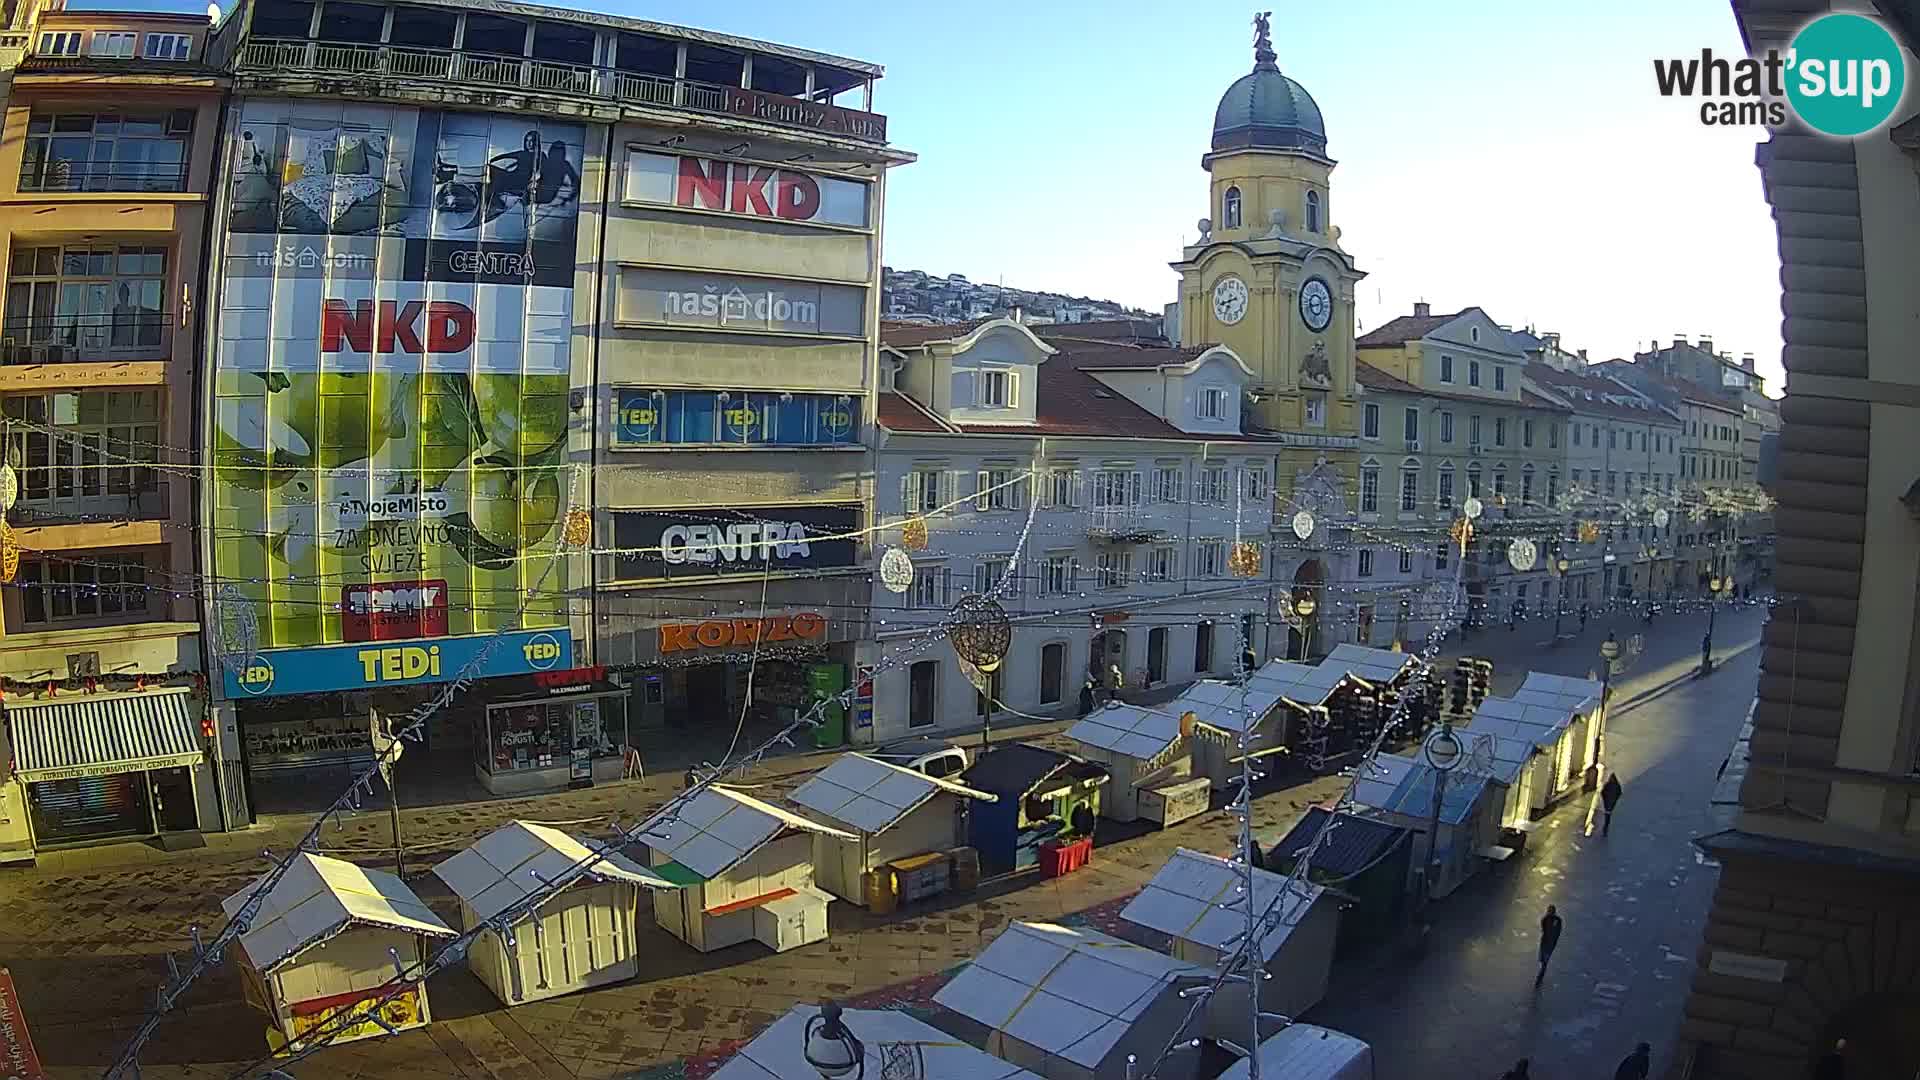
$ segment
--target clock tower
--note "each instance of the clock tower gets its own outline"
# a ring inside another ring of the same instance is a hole
[[[1254,68],[1227,88],[1216,110],[1210,151],[1201,162],[1210,175],[1209,214],[1201,220],[1201,237],[1171,266],[1182,274],[1180,331],[1183,346],[1227,344],[1255,373],[1249,420],[1265,429],[1306,436],[1347,437],[1301,441],[1336,450],[1355,433],[1353,299],[1361,273],[1339,244],[1340,230],[1331,224],[1330,175],[1335,163],[1326,153],[1326,134],[1321,111],[1306,90],[1279,70],[1269,33],[1268,12],[1255,16]]]

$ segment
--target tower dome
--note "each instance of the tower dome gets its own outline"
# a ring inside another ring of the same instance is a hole
[[[1213,126],[1212,149],[1216,152],[1246,148],[1298,150],[1321,156],[1326,154],[1326,134],[1321,111],[1303,86],[1279,71],[1269,35],[1267,16],[1256,16],[1255,65],[1253,71],[1234,82],[1220,99]]]

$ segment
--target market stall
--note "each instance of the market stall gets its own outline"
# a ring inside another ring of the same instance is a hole
[[[506,931],[479,934],[468,952],[468,962],[476,977],[508,1006],[553,997],[633,977],[638,972],[635,915],[640,890],[676,888],[672,882],[617,853],[596,854],[577,838],[547,826],[514,820],[436,866],[434,872],[460,900],[463,928],[488,922],[575,867],[590,863],[578,880],[511,924]]]
[[[1508,786],[1492,775],[1460,767],[1447,774],[1441,797],[1437,841],[1430,850],[1424,838],[1419,841],[1420,857],[1410,870],[1416,882],[1421,872],[1421,859],[1433,866],[1429,896],[1444,897],[1479,871],[1486,861],[1513,854],[1501,845],[1501,816]],[[1356,781],[1353,801],[1381,819],[1423,835],[1433,827],[1436,771],[1427,764],[1395,755],[1379,755],[1375,760],[1379,771]]]
[[[1291,879],[1264,869],[1253,870],[1252,905],[1267,929],[1260,939],[1263,969],[1270,975],[1259,987],[1262,1012],[1297,1017],[1326,995],[1340,923],[1339,901],[1322,885]],[[1225,906],[1238,901],[1246,874],[1225,859],[1180,847],[1149,883],[1121,911],[1122,920],[1168,935],[1173,958],[1211,970],[1237,947],[1247,928],[1244,909]],[[1249,1011],[1244,985],[1230,985],[1210,996],[1207,1005],[1207,1037],[1244,1043]]]
[[[793,803],[854,834],[848,839],[825,833],[813,834],[813,859],[817,884],[831,894],[864,907],[884,896],[888,902],[904,891],[918,900],[931,891],[944,891],[951,879],[946,853],[963,842],[968,801],[994,802],[997,797],[948,780],[938,779],[858,753],[847,752],[807,780],[788,797]],[[928,855],[940,856],[926,863],[926,888],[913,888],[911,874],[920,867],[909,866],[905,890],[891,864]]]
[[[1525,699],[1516,694],[1513,698],[1489,697],[1481,701],[1463,727],[1467,733],[1484,733],[1503,739],[1533,744],[1540,752],[1525,769],[1529,790],[1529,807],[1536,817],[1560,801],[1580,791],[1594,751],[1589,713],[1578,711],[1582,705],[1592,708],[1596,698],[1563,702],[1559,695],[1534,694]]]
[[[1530,672],[1512,696],[1513,700],[1524,705],[1543,707],[1569,716],[1568,726],[1573,733],[1566,760],[1557,764],[1559,769],[1570,778],[1577,776],[1588,791],[1598,786],[1606,719],[1606,688],[1597,680],[1581,679],[1541,672]]]
[[[1286,1080],[1377,1080],[1370,1045],[1362,1040],[1334,1030],[1296,1022],[1263,1040],[1256,1051],[1260,1074],[1264,1077],[1280,1077]],[[1219,1080],[1246,1080],[1250,1075],[1250,1065],[1243,1057],[1221,1074]]]
[[[587,786],[619,780],[624,766],[626,689],[607,681],[596,669],[588,668],[487,681],[476,688],[476,700],[483,705],[473,737],[475,776],[493,794],[520,794]]]
[[[823,834],[844,840],[858,840],[854,834],[827,827],[729,788],[713,785],[676,806],[671,805],[642,826],[639,839],[648,846],[653,871],[680,888],[652,892],[654,914],[658,924],[704,953],[755,939],[777,952],[824,939],[829,895],[814,886],[813,835]]]
[[[425,956],[424,938],[457,936],[398,877],[337,859],[299,852],[247,922],[238,959],[247,1000],[272,1018],[267,1040],[274,1050],[300,1050],[309,1038],[338,1043],[426,1025],[431,1020],[424,982],[396,986],[396,964],[415,971]],[[222,903],[227,917],[234,920],[267,877],[263,876]]]
[[[1156,1060],[1184,1022],[1190,1007],[1179,991],[1209,982],[1214,972],[1092,930],[1041,923],[1014,922],[934,996],[934,1002],[956,1014],[955,1031],[1000,1058],[1052,1080],[1127,1080],[1130,1056],[1143,1063]],[[1155,1073],[1160,1080],[1188,1080],[1196,1074],[1198,1054],[1171,1055]]]
[[[1316,718],[1314,711],[1331,691],[1317,685],[1318,669],[1289,661],[1273,660],[1254,673],[1243,684],[1213,681],[1197,682],[1166,708],[1180,717],[1191,711],[1195,717],[1191,742],[1191,770],[1209,780],[1214,790],[1223,790],[1239,782],[1243,752],[1258,758],[1291,753],[1291,745]]]
[[[1366,947],[1401,925],[1415,843],[1419,838],[1403,827],[1351,812],[1336,813],[1319,806],[1309,808],[1304,816],[1283,836],[1269,846],[1265,858],[1266,869],[1290,875],[1306,852],[1312,852],[1305,878],[1312,882],[1335,884],[1348,901],[1340,926],[1341,943],[1351,941]],[[1320,837],[1331,826],[1332,832]]]
[[[1067,842],[1091,844],[1104,786],[1110,781],[1107,767],[1075,756],[1017,742],[998,746],[978,757],[959,779],[968,788],[995,796],[994,801],[978,803],[971,808],[968,827],[969,844],[978,851],[982,866],[993,872],[1005,872],[1041,866],[1043,846]]]
[[[861,1044],[863,1065],[848,1069],[849,1075],[863,1075],[878,1080],[909,1076],[917,1080],[1035,1080],[1039,1078],[900,1011],[846,1009],[839,1014],[838,1021]],[[820,1074],[805,1058],[810,1024],[816,1032],[824,1025],[813,1023],[822,1014],[818,1005],[804,1004],[792,1008],[745,1045],[711,1075],[710,1080],[807,1080]]]
[[[1180,698],[1156,709],[1112,702],[1082,718],[1065,732],[1084,757],[1107,766],[1112,779],[1102,799],[1102,815],[1117,822],[1128,822],[1144,817],[1165,827],[1203,812],[1210,806],[1211,783],[1204,777],[1194,777],[1188,746],[1191,730],[1181,719],[1186,710]]]

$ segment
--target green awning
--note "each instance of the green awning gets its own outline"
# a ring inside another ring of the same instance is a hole
[[[691,869],[675,861],[670,861],[650,867],[652,871],[678,887],[688,887],[705,883],[706,879]]]

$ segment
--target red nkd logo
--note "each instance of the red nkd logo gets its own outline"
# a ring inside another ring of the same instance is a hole
[[[722,211],[752,216],[768,216],[797,221],[808,221],[820,210],[821,198],[818,183],[808,174],[773,168],[706,160],[683,156],[679,160],[675,202],[681,207]]]
[[[324,304],[321,331],[323,352],[395,353],[458,353],[472,348],[476,318],[469,306],[451,301],[379,301],[359,300],[350,307],[345,300],[327,299]]]

